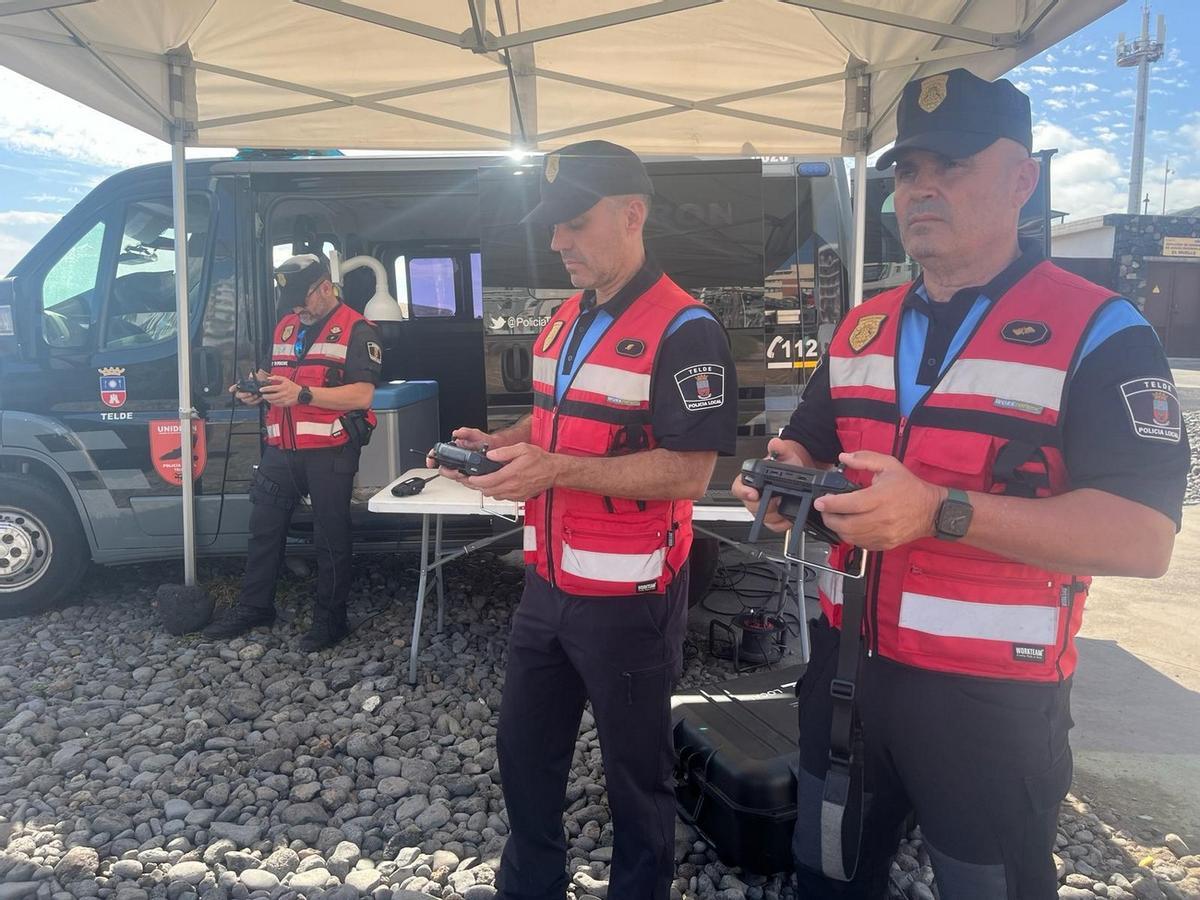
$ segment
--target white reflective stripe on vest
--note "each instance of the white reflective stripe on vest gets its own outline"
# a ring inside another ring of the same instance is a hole
[[[967,638],[1050,646],[1058,641],[1058,607],[972,602],[906,591],[902,593],[898,626],[906,629],[949,638]]]
[[[831,387],[845,387],[864,386],[889,391],[895,391],[894,370],[894,356],[873,354],[868,356],[846,358],[832,355],[829,359]]]
[[[281,433],[281,427],[277,424],[267,424],[267,433],[268,437],[280,437]]]
[[[585,362],[578,370],[571,383],[571,389],[586,391],[614,398],[630,404],[648,402],[650,394],[650,375],[632,372],[608,366]]]
[[[644,582],[657,579],[662,576],[665,554],[662,548],[646,554],[626,554],[574,549],[565,540],[562,544],[561,569],[565,572],[587,579],[606,582]]]
[[[843,580],[841,576],[818,569],[817,585],[819,590],[833,605],[841,605],[843,601]]]
[[[333,436],[341,433],[343,429],[340,421],[336,420],[331,423],[321,423],[306,421],[298,421],[295,425],[295,432],[297,436],[301,435],[324,436],[324,437]]]
[[[294,345],[290,343],[284,343],[280,344],[274,344],[272,353],[273,357],[279,358],[280,357],[289,359],[294,358]]]
[[[548,357],[538,356],[533,357],[532,375],[533,381],[549,385],[553,387],[555,383],[555,370],[556,360]]]
[[[1010,361],[983,359],[960,359],[952,364],[935,389],[934,394],[967,394],[1019,402],[1057,411],[1062,394],[1066,373],[1058,369]]]
[[[347,356],[347,349],[346,345],[338,343],[323,342],[313,343],[305,356],[320,356],[344,361]]]
[[[537,549],[536,543],[537,537],[537,531],[535,526],[526,524],[523,528],[523,550],[533,552]]]

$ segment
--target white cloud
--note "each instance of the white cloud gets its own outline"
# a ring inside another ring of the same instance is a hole
[[[1076,219],[1122,211],[1125,205],[1127,187],[1121,165],[1115,155],[1105,148],[1089,147],[1060,154],[1054,157],[1052,164],[1052,203],[1055,208],[1066,211],[1072,218]]]
[[[112,171],[146,163],[170,160],[170,145],[0,66],[0,96],[5,100],[0,106],[0,146],[19,153],[63,159]],[[188,158],[229,155],[228,149],[196,149],[188,150]]]
[[[1018,81],[1014,83],[1016,88],[1022,92],[1028,94],[1032,90],[1030,83],[1025,81]]]
[[[1094,68],[1071,66],[1064,66],[1059,71],[1066,73],[1085,75],[1091,75],[1098,74],[1098,70]]]
[[[26,210],[0,211],[0,273],[6,274],[41,236],[62,217],[60,213]]]
[[[1034,65],[1028,67],[1028,71],[1041,75],[1054,75],[1057,70],[1055,67],[1042,65]]]
[[[1070,105],[1064,101],[1056,99],[1050,99],[1045,101],[1044,101],[1042,105],[1050,109],[1058,111],[1065,109]]]

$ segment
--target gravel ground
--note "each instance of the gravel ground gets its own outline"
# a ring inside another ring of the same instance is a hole
[[[158,581],[172,576],[167,565],[93,571],[86,602],[43,617],[0,624],[0,898],[170,900],[319,897],[329,900],[484,900],[493,896],[496,867],[508,828],[498,782],[495,743],[507,624],[520,589],[520,572],[484,554],[448,567],[448,627],[422,653],[420,686],[403,683],[413,604],[387,598],[412,595],[416,581],[412,558],[359,557],[351,610],[357,632],[337,649],[307,656],[293,650],[306,624],[302,601],[312,581],[289,575],[282,588],[284,618],[274,629],[225,643],[170,637],[151,604]],[[1072,797],[1063,807],[1056,859],[1064,898],[1200,898],[1200,859],[1171,834],[1143,844],[1145,828],[1125,830]],[[594,721],[585,713],[567,793],[572,898],[605,900],[612,839]],[[679,823],[676,834],[677,877],[671,896],[725,900],[794,899],[787,877],[763,878],[728,869],[691,828]],[[918,831],[905,840],[893,868],[892,897],[933,898],[932,873]],[[686,665],[685,687],[726,680],[730,666],[695,653]],[[216,594],[232,596],[238,565],[217,563],[201,569]]]
[[[1183,419],[1189,438],[1191,453],[1191,465],[1185,498],[1185,506],[1200,503],[1200,410],[1183,413]]]

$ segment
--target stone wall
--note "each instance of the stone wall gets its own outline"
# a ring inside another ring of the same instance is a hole
[[[1115,226],[1114,255],[1116,266],[1116,288],[1122,295],[1135,301],[1139,308],[1144,308],[1146,296],[1146,257],[1158,257],[1162,255],[1162,242],[1164,237],[1189,237],[1200,238],[1200,217],[1154,216],[1140,216],[1124,214],[1104,215],[1104,224]]]

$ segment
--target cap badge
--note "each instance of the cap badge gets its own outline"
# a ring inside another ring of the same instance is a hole
[[[557,178],[559,171],[560,159],[558,154],[551,154],[547,156],[545,166],[545,178],[548,183],[553,183]]]
[[[856,353],[860,352],[877,337],[883,324],[887,317],[886,315],[871,315],[862,317],[857,323],[849,336],[848,341],[852,350]]]
[[[286,274],[282,273],[275,273],[274,277],[277,285],[282,288],[286,286],[287,280]]]
[[[947,85],[949,73],[938,75],[921,80],[920,92],[918,100],[919,107],[926,113],[933,113],[947,97]]]

